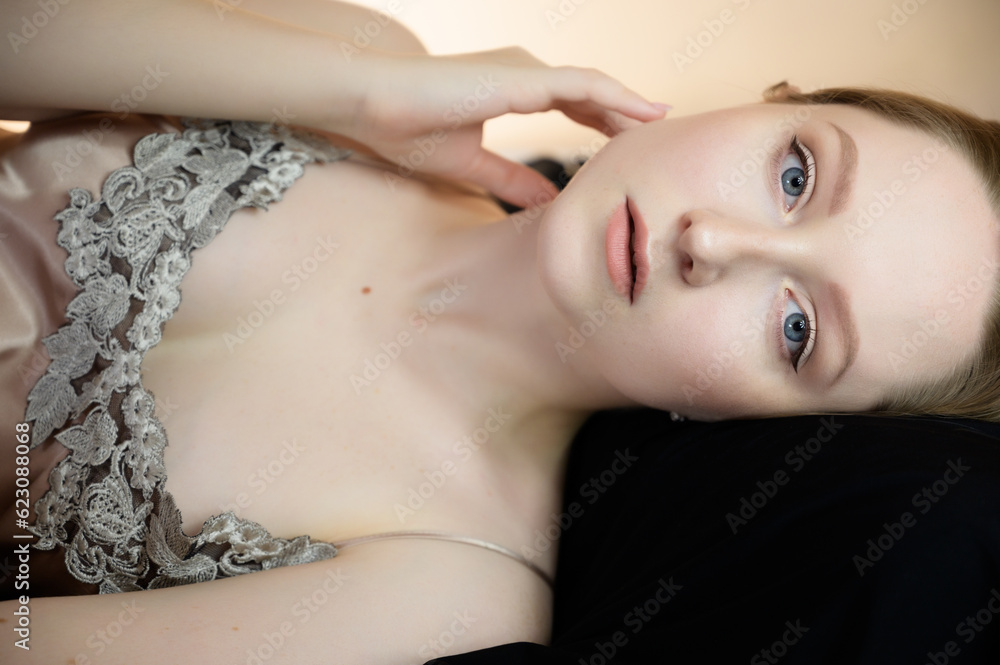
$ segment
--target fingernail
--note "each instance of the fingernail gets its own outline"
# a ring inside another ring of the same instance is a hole
[[[667,112],[673,109],[673,106],[668,104],[656,102],[651,102],[652,106],[662,111]]]

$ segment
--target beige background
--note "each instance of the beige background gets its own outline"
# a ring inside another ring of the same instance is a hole
[[[395,17],[414,31],[432,53],[444,54],[521,45],[549,64],[570,64],[600,68],[653,100],[673,104],[675,115],[758,101],[761,90],[785,78],[805,89],[836,85],[871,85],[895,88],[939,98],[992,118],[1000,118],[1000,0],[706,0],[397,0],[400,8]],[[510,156],[524,157],[543,152],[567,157],[591,144],[597,133],[574,125],[557,113],[501,119],[488,123],[486,142]],[[708,45],[694,61],[679,69],[673,58],[707,29],[703,22],[717,20],[727,8],[733,20],[716,36],[706,31],[700,39]],[[386,9],[389,0],[360,0],[357,4]]]

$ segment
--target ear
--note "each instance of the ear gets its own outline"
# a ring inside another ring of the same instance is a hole
[[[801,90],[798,86],[790,84],[785,80],[765,90],[764,95],[765,101],[780,102],[788,101],[791,96],[803,94]]]

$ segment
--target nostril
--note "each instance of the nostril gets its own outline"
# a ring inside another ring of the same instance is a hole
[[[681,277],[685,282],[690,283],[693,270],[693,260],[689,254],[682,252],[681,271]]]
[[[689,215],[684,215],[680,221],[680,229],[676,246],[680,261],[679,260],[680,274],[682,280],[688,284],[693,285],[694,273],[693,248],[691,244],[694,239],[693,218]]]

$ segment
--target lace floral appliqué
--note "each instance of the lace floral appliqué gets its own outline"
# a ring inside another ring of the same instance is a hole
[[[70,190],[70,204],[54,218],[62,224],[56,242],[70,253],[65,269],[80,290],[67,307],[67,323],[43,341],[53,361],[29,394],[25,420],[32,421],[32,448],[54,436],[71,453],[50,472],[50,489],[36,505],[35,547],[44,550],[64,546],[67,569],[80,581],[99,585],[101,594],[201,582],[275,567],[328,559],[337,553],[330,543],[312,543],[306,535],[290,540],[272,537],[261,525],[226,512],[207,521],[198,535],[190,538],[181,530],[181,515],[165,485],[164,449],[167,444],[165,429],[154,413],[155,399],[141,384],[140,367],[146,352],[160,341],[163,325],[180,305],[180,283],[190,267],[192,251],[209,243],[222,229],[234,211],[247,205],[265,209],[304,173],[305,163],[344,160],[351,152],[333,147],[319,137],[272,124],[184,119],[184,133],[148,134],[135,147],[133,165],[117,169],[105,180],[99,201],[83,188]]]

